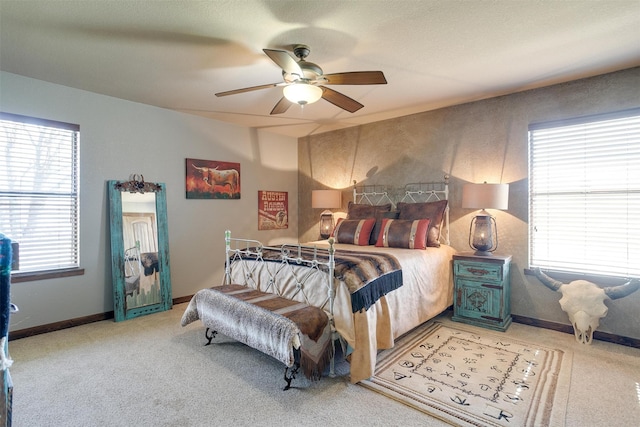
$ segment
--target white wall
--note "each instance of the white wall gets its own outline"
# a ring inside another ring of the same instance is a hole
[[[161,182],[167,185],[167,197],[170,261],[173,298],[192,295],[199,289],[219,284],[222,279],[224,260],[224,229],[230,229],[233,235],[258,239],[267,244],[297,240],[297,156],[297,140],[264,132],[114,98],[2,72],[0,76],[0,111],[71,123],[80,124],[80,181],[81,189],[80,222],[81,266],[86,270],[83,276],[18,283],[12,285],[11,297],[21,310],[11,318],[11,330],[18,330],[105,312],[113,310],[113,291],[111,282],[108,201],[106,194],[106,180],[127,180],[131,173],[142,174],[146,181]],[[241,200],[186,200],[185,195],[185,158],[239,162],[241,166]],[[257,231],[257,194],[259,190],[289,191],[289,229],[280,231]]]

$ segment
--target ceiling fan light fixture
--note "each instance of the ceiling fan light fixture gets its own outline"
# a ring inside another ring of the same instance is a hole
[[[307,83],[301,82],[303,83],[295,83],[285,86],[283,90],[283,93],[286,99],[293,103],[304,105],[315,103],[322,97],[323,92],[320,87]]]
[[[294,45],[294,55],[300,60],[296,61],[290,52],[284,50],[268,49],[262,50],[282,71],[283,83],[275,83],[256,86],[216,93],[215,96],[224,96],[242,93],[284,85],[282,96],[271,110],[270,115],[277,115],[285,113],[293,104],[304,105],[314,103],[322,98],[337,107],[348,112],[353,113],[364,107],[361,103],[325,85],[363,85],[388,84],[382,71],[360,71],[336,73],[324,75],[322,69],[316,64],[309,62],[305,59],[311,50],[305,45]]]

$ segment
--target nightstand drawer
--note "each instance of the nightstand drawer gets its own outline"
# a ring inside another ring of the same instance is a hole
[[[485,281],[473,280],[469,280],[460,278],[456,278],[456,282],[460,287],[477,288],[481,288],[493,290],[503,290],[502,282]]]
[[[503,266],[498,264],[480,263],[464,261],[456,261],[454,264],[454,273],[456,277],[460,277],[496,281],[501,282],[503,278]]]

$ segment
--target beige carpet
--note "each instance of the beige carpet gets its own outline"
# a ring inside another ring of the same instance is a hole
[[[444,325],[438,321],[422,327],[400,339],[395,348],[382,353],[378,358],[376,375],[361,384],[384,395],[451,423],[463,426],[564,426],[570,384],[572,356],[570,352],[512,339],[498,333],[464,325]]]
[[[337,378],[324,377],[318,382],[309,382],[303,375],[295,379],[292,389],[283,393],[283,363],[230,339],[216,338],[216,345],[205,346],[204,328],[196,323],[182,327],[179,322],[188,304],[183,303],[170,310],[121,322],[107,320],[9,342],[9,350],[14,362],[10,369],[14,384],[13,427],[209,427],[213,426],[282,427],[318,426],[337,427],[353,426],[382,427],[445,427],[455,423],[443,421],[362,386],[351,384],[348,377],[349,364],[337,361]],[[491,332],[518,341],[536,342],[548,347],[564,349],[573,353],[572,379],[565,427],[637,426],[640,418],[640,349],[595,340],[590,347],[577,343],[573,335],[513,323],[505,333]],[[451,311],[436,318],[445,326],[472,328],[449,320]]]

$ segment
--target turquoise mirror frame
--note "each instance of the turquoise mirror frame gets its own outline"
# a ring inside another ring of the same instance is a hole
[[[170,309],[172,304],[171,278],[169,264],[169,255],[166,198],[166,186],[161,183],[144,182],[143,176],[133,175],[131,181],[119,181],[111,180],[107,182],[110,208],[110,229],[112,262],[111,266],[114,291],[114,318],[116,322]],[[123,226],[123,193],[155,193],[155,212],[157,228],[157,266],[154,266],[157,272],[157,291],[160,295],[151,303],[131,307],[127,307],[128,298],[126,289],[125,265],[126,261]]]

